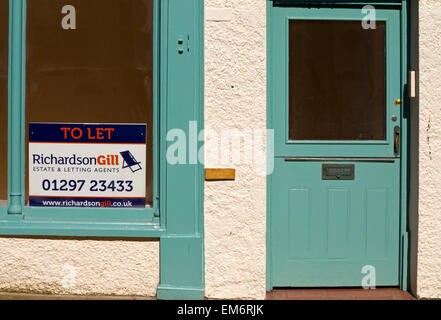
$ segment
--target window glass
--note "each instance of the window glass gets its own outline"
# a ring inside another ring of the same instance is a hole
[[[375,29],[363,29],[360,21],[300,20],[291,20],[289,26],[289,140],[386,140],[386,96],[385,21],[377,21]]]
[[[146,197],[147,203],[151,204],[153,195],[153,0],[71,0],[67,2],[63,0],[27,0],[26,86],[26,124],[38,122],[74,123],[137,124],[147,124]]]

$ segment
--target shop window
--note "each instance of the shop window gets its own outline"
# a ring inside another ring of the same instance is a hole
[[[202,166],[174,166],[166,161],[168,129],[188,130],[188,122],[196,120],[202,123],[202,31],[202,3],[194,0],[0,0],[0,235],[157,238],[163,236],[171,225],[171,232],[196,225],[191,214],[182,220],[182,213],[199,211],[200,204],[194,200],[201,188]]]
[[[145,205],[150,208],[153,203],[153,125],[153,89],[154,85],[153,66],[153,0],[70,0],[68,7],[63,0],[27,0],[26,52],[26,129],[32,123],[118,124],[145,124],[147,129],[145,162],[140,165],[145,172]],[[118,179],[108,179],[102,175],[95,190],[105,186],[118,190]],[[32,175],[26,173],[26,203],[29,204],[29,179]],[[61,184],[60,180],[50,178],[45,187],[54,189],[54,184]],[[126,154],[128,158],[122,158],[118,149],[115,156],[120,158],[119,162],[130,161],[131,153]],[[70,175],[67,188],[74,188],[78,182],[71,182],[74,175]],[[26,170],[30,170],[27,163]]]

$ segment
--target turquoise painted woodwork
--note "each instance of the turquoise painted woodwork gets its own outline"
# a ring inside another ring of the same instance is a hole
[[[10,0],[9,109],[9,207],[0,207],[0,235],[93,237],[144,238],[160,238],[160,283],[157,293],[158,299],[204,299],[203,192],[203,164],[169,165],[165,160],[167,145],[165,138],[169,129],[181,129],[189,136],[189,121],[197,121],[199,131],[203,129],[203,0],[155,0],[154,25],[157,31],[154,36],[154,92],[154,130],[156,137],[154,144],[155,174],[154,179],[155,193],[153,209],[112,210],[87,208],[32,208],[24,205],[25,143],[25,106],[26,0]],[[184,53],[179,53],[178,42],[184,40]],[[199,149],[203,142],[198,142],[193,148]]]
[[[161,189],[166,199],[166,234],[160,238],[160,283],[157,290],[157,298],[162,299],[204,299],[204,255],[203,202],[204,169],[202,164],[190,164],[184,165],[166,165],[166,189]],[[168,128],[182,130],[190,140],[195,138],[194,133],[189,127],[189,121],[196,121],[198,125],[198,130],[203,130],[203,0],[169,0],[167,20],[162,22],[167,24],[168,36],[168,49],[167,53],[169,64],[166,74],[167,86],[167,114],[166,123]],[[181,48],[178,42],[183,39],[183,53],[178,52]],[[192,147],[198,148],[202,147],[200,143]],[[192,148],[190,141],[187,147]],[[190,160],[187,154],[187,161]]]
[[[386,141],[289,141],[288,136],[288,100],[289,96],[288,75],[288,24],[291,19],[361,20],[363,16],[360,9],[361,4],[380,4],[375,1],[333,1],[340,4],[358,4],[358,6],[328,8],[333,5],[327,0],[325,6],[295,7],[295,4],[304,4],[312,1],[267,1],[268,63],[268,127],[275,130],[275,172],[268,178],[267,259],[267,291],[274,287],[360,286],[363,276],[361,272],[363,265],[375,265],[377,272],[377,285],[399,285],[405,289],[407,272],[407,243],[405,238],[407,206],[406,183],[401,183],[407,169],[407,125],[404,112],[405,103],[400,107],[394,106],[394,101],[405,97],[403,77],[407,72],[405,47],[402,40],[405,12],[400,1],[390,1],[394,6],[376,8],[377,20],[386,21],[387,82]],[[394,158],[393,146],[393,127],[398,124],[391,121],[392,115],[397,115],[401,120],[402,139],[401,157],[396,157],[394,163],[376,162],[291,162],[285,161],[285,157],[309,157]],[[355,164],[355,179],[347,181],[322,181],[322,167],[323,163],[340,164]],[[283,2],[284,6],[276,5]],[[317,4],[324,1],[314,1]]]
[[[9,6],[10,10],[9,20],[10,32],[9,52],[9,121],[9,142],[8,147],[9,153],[8,158],[9,162],[8,179],[9,183],[8,214],[13,215],[17,215],[22,213],[23,199],[23,191],[22,179],[23,175],[22,166],[21,141],[23,134],[21,123],[23,118],[22,110],[24,93],[23,88],[24,79],[23,78],[23,61],[24,57],[23,38],[25,26],[22,18],[26,9],[24,1],[18,1],[10,0]]]
[[[287,162],[283,159],[277,157],[272,182],[277,185],[277,192],[273,193],[271,200],[272,224],[272,276],[273,286],[316,287],[360,286],[364,276],[361,272],[364,266],[371,265],[376,268],[376,285],[394,286],[399,284],[399,218],[400,192],[399,188],[400,160],[388,163],[339,162],[339,164],[355,164],[355,180],[322,180],[322,162]]]
[[[0,234],[6,234],[62,236],[74,236],[80,225],[86,228],[77,232],[78,236],[121,236],[124,229],[129,230],[126,236],[159,236],[164,229],[164,223],[160,224],[159,211],[159,167],[165,164],[165,156],[161,157],[158,151],[160,132],[158,123],[161,114],[165,113],[166,106],[159,103],[160,88],[158,81],[161,70],[157,67],[161,52],[167,49],[159,44],[160,34],[164,38],[165,31],[159,26],[160,14],[159,0],[155,0],[154,25],[157,31],[154,38],[154,79],[154,89],[157,94],[154,95],[154,123],[155,139],[153,144],[154,152],[154,193],[153,208],[127,210],[119,209],[111,210],[87,208],[78,209],[72,208],[39,208],[26,206],[24,201],[25,187],[24,179],[26,146],[25,141],[25,85],[26,37],[26,0],[10,0],[10,7],[9,105],[9,204],[8,213],[0,216]],[[50,221],[50,227],[45,231],[45,225]],[[35,222],[39,227],[33,227],[31,222]],[[167,131],[164,126],[162,132]],[[116,229],[115,224],[119,225]]]
[[[176,126],[171,121],[182,116],[185,109],[180,113],[167,113],[167,102],[171,97],[167,77],[160,75],[180,73],[173,68],[179,68],[179,64],[172,65],[177,57],[167,54],[169,29],[174,28],[173,22],[163,23],[168,20],[167,15],[173,13],[174,5],[168,1],[155,0],[154,25],[157,31],[154,36],[154,71],[155,79],[154,112],[155,140],[153,145],[154,149],[154,204],[152,208],[127,210],[113,209],[37,208],[25,206],[24,195],[25,149],[25,107],[26,13],[26,0],[10,0],[9,105],[9,208],[0,210],[0,234],[41,235],[60,236],[67,235],[72,236],[82,226],[86,228],[77,235],[100,236],[121,236],[128,229],[127,236],[160,236],[165,228],[166,221],[165,216],[167,183],[176,183],[172,178],[167,179],[165,152],[166,148],[165,143],[158,138],[165,137],[169,126]],[[185,92],[179,92],[176,99],[180,99],[187,95],[200,89],[191,86],[201,86],[196,77],[193,82],[189,82]],[[202,57],[198,56],[194,63],[199,69],[202,64]],[[195,36],[192,43],[195,48],[199,46],[198,40]],[[193,111],[194,116],[199,116],[199,109]],[[193,193],[195,189],[187,188],[187,193]],[[39,227],[31,227],[33,221]],[[45,228],[50,222],[50,226],[46,233]],[[171,48],[175,49],[177,44],[173,43]],[[190,25],[194,27],[193,20]],[[198,106],[202,105],[201,99]],[[191,220],[196,219],[196,214]],[[122,231],[115,232],[118,228]],[[87,221],[91,223],[82,223]]]
[[[402,0],[401,17],[401,81],[403,102],[403,106],[401,110],[401,128],[403,133],[402,138],[401,159],[402,163],[401,170],[401,192],[400,222],[401,226],[400,257],[400,288],[403,290],[408,290],[408,258],[409,260],[408,251],[409,242],[408,233],[408,173],[410,169],[410,158],[408,154],[408,144],[410,140],[409,119],[410,110],[409,112],[410,104],[408,90],[408,71],[410,70],[410,66],[408,56],[408,42],[409,32],[408,28],[409,10],[409,4],[407,0]]]
[[[289,141],[288,136],[288,102],[289,98],[288,83],[289,74],[288,61],[289,50],[288,31],[289,20],[361,20],[365,16],[360,9],[336,8],[297,8],[275,7],[271,11],[271,34],[276,36],[270,37],[271,63],[272,94],[270,102],[272,106],[272,124],[275,131],[275,156],[304,156],[319,157],[323,156],[332,157],[393,157],[393,128],[397,124],[391,121],[392,115],[400,115],[400,108],[394,105],[395,100],[401,99],[401,84],[400,61],[395,58],[400,56],[400,10],[376,9],[376,17],[378,21],[386,21],[387,61],[387,88],[386,141],[322,141],[318,142],[308,141]]]

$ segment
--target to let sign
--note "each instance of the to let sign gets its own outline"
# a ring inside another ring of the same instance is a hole
[[[83,124],[61,123],[29,123],[29,197],[31,206],[56,207],[132,208],[141,208],[146,206],[146,124]]]

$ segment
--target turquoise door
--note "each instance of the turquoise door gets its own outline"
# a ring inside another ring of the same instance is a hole
[[[270,82],[269,106],[271,126],[274,130],[275,143],[274,170],[269,182],[269,231],[271,287],[335,287],[342,286],[361,287],[366,276],[377,286],[395,286],[399,284],[400,162],[401,93],[400,86],[400,10],[379,8],[374,11],[362,11],[362,7],[344,8],[271,7],[269,22]]]

